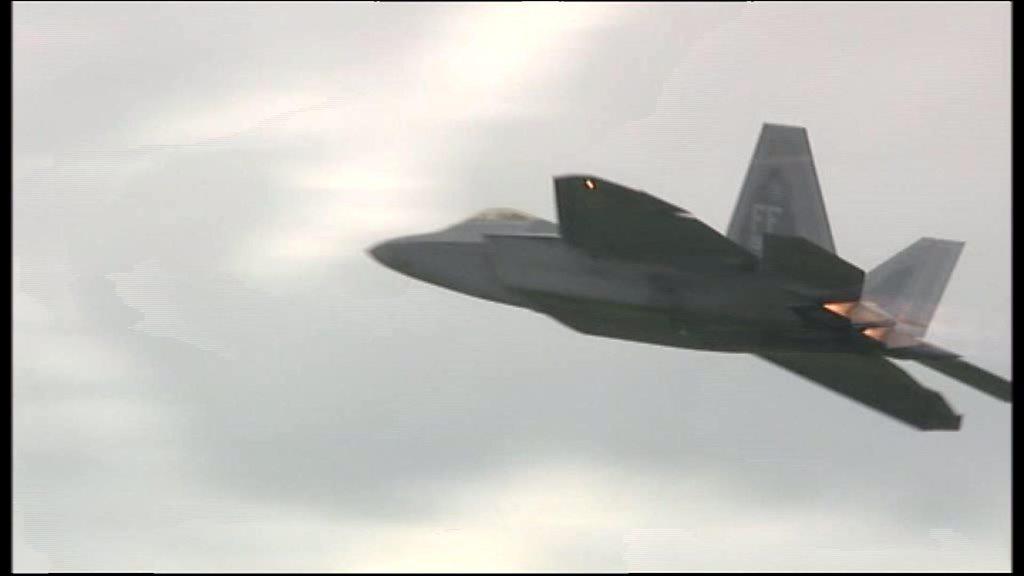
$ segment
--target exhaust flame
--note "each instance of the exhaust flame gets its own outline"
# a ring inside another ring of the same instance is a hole
[[[838,302],[834,303],[824,303],[822,307],[836,314],[849,317],[850,312],[856,304],[855,302]]]
[[[871,327],[863,330],[862,334],[876,340],[881,342],[885,342],[886,337],[888,330],[887,328],[877,327]]]

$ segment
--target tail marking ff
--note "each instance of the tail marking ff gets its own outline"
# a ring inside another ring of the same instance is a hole
[[[764,123],[727,231],[727,237],[759,256],[763,253],[765,234],[802,237],[831,253],[836,252],[805,128]]]

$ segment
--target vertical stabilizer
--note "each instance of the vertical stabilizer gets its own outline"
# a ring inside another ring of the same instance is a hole
[[[862,299],[883,309],[897,321],[905,331],[919,338],[924,335],[941,299],[963,247],[963,242],[930,238],[922,238],[870,271],[867,275],[862,293]]]
[[[727,237],[759,256],[763,250],[763,234],[802,237],[831,253],[836,253],[812,157],[806,130],[801,127],[764,124],[745,178],[739,199],[728,228]]]

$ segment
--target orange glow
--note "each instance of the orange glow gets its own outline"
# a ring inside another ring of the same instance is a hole
[[[597,187],[596,186],[592,180],[588,179],[585,180],[585,185],[588,189],[593,190]]]
[[[872,328],[867,328],[862,331],[863,334],[880,342],[885,340],[885,336],[888,331],[886,328],[878,327],[870,327]]]
[[[848,316],[850,312],[857,303],[852,302],[839,302],[835,303],[824,303],[822,307],[836,314],[843,316]]]

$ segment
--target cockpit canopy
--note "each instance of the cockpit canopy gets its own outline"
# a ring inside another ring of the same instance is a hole
[[[445,230],[454,231],[461,237],[471,237],[479,239],[485,234],[525,233],[530,234],[557,234],[558,226],[548,220],[511,208],[498,207],[483,210],[464,220],[450,226]]]
[[[538,217],[510,208],[499,207],[495,208],[489,208],[482,211],[467,219],[467,221],[478,221],[482,220],[489,221],[530,221],[539,220]]]

